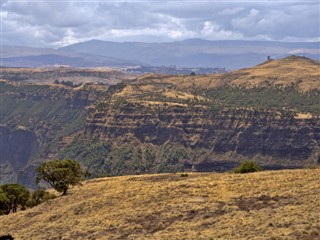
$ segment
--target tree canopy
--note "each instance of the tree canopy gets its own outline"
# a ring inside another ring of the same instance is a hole
[[[18,184],[5,184],[0,186],[0,214],[9,214],[11,210],[12,212],[16,212],[18,207],[21,207],[21,209],[25,209],[30,196],[30,192],[23,186]]]
[[[46,182],[52,187],[59,192],[61,192],[65,195],[70,186],[78,185],[82,184],[80,182],[84,173],[80,165],[77,161],[73,160],[69,160],[53,160],[42,163],[36,170],[36,183],[38,184],[42,181]]]

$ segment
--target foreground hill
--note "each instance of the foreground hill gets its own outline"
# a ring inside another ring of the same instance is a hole
[[[308,170],[296,170],[270,171],[241,175],[237,174],[189,173],[189,177],[182,177],[178,174],[144,175],[94,179],[83,183],[83,186],[72,189],[68,195],[55,199],[31,209],[0,217],[0,234],[10,234],[19,239],[132,239],[195,239],[199,240],[218,239],[278,240],[282,239],[295,240],[309,240],[319,239],[320,235],[320,185],[319,181],[320,171],[315,169]]]

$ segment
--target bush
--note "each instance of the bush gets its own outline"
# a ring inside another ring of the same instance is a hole
[[[262,170],[262,168],[256,164],[253,160],[244,160],[240,165],[232,170],[233,173],[244,173],[257,172]]]
[[[187,173],[183,173],[179,176],[182,177],[188,177],[188,174]]]
[[[47,191],[38,189],[39,190],[36,190],[32,193],[27,205],[29,206],[27,207],[31,207],[31,208],[36,206],[51,199],[54,199],[56,197],[55,195],[48,192]]]
[[[315,163],[310,163],[312,164],[307,164],[303,167],[306,169],[319,169],[320,165],[319,167],[319,164]]]

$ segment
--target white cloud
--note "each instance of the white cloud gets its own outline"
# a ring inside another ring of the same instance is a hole
[[[219,11],[219,15],[233,15],[238,13],[244,10],[244,8],[242,7],[237,7],[233,8],[226,8],[220,12]]]
[[[201,36],[207,39],[214,40],[222,40],[224,39],[229,40],[231,39],[236,40],[243,39],[242,33],[234,32],[222,29],[219,25],[213,22],[206,21],[201,32]]]
[[[2,19],[2,40],[4,44],[11,44],[37,46],[52,46],[56,47],[86,40],[95,39],[118,41],[164,41],[181,40],[189,38],[202,38],[214,40],[235,39],[283,40],[306,41],[319,41],[320,35],[320,21],[319,2],[267,2],[263,1],[241,2],[185,2],[179,1],[129,2],[98,2],[94,1],[82,2],[70,1],[58,2],[53,0],[32,2],[32,1],[10,1],[2,1],[1,15]]]

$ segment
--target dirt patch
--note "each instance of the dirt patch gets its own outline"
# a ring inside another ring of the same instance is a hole
[[[127,179],[129,181],[146,181],[155,182],[172,181],[181,181],[186,180],[192,178],[196,178],[200,176],[194,175],[188,175],[188,177],[181,177],[180,174],[176,173],[178,174],[174,174],[166,175],[168,174],[162,175],[154,176],[139,178],[141,177],[135,177]]]
[[[276,208],[287,205],[296,205],[297,203],[294,198],[290,197],[283,196],[279,196],[271,197],[266,195],[262,195],[258,197],[245,198],[241,197],[235,199],[235,205],[241,210],[246,211],[255,210],[259,210],[265,208]]]
[[[297,230],[289,234],[289,236],[295,238],[293,239],[302,240],[311,240],[320,239],[320,227],[314,227],[310,229],[306,229],[303,231],[299,231]]]

